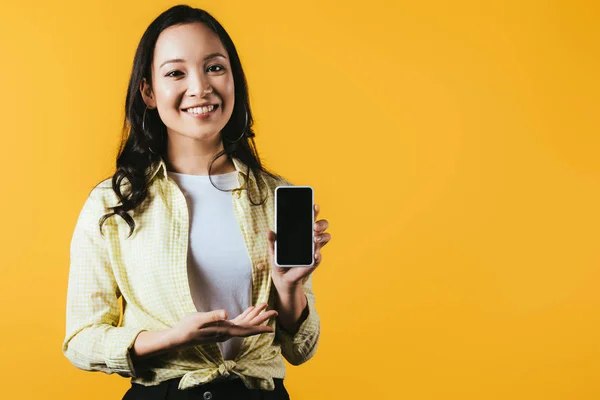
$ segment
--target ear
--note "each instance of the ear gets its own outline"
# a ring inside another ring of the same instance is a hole
[[[156,108],[156,102],[152,89],[151,85],[147,82],[146,78],[143,78],[142,82],[140,85],[140,92],[144,101],[148,107],[148,108],[152,109]]]

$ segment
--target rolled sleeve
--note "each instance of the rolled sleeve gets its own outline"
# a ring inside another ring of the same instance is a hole
[[[276,334],[279,340],[284,358],[292,365],[300,365],[312,358],[316,351],[320,333],[320,319],[315,307],[315,297],[312,288],[312,273],[303,284],[303,290],[307,299],[308,315],[299,328],[297,332],[293,335],[285,331],[279,326]]]
[[[106,332],[106,351],[105,360],[108,368],[122,376],[136,376],[136,374],[129,349],[133,346],[137,337],[142,330],[137,328],[120,327],[118,328],[112,328]]]
[[[78,368],[90,371],[101,371],[109,374],[116,373],[122,376],[135,377],[136,373],[129,351],[138,335],[143,329],[117,326],[120,318],[120,306],[118,300],[120,292],[111,267],[106,240],[100,233],[98,220],[106,211],[99,200],[94,198],[92,193],[87,199],[78,218],[71,242],[70,253],[70,265],[68,285],[66,317],[66,334],[62,348],[63,354]]]

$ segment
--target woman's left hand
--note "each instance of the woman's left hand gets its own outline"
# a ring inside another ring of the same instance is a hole
[[[273,282],[277,285],[282,285],[285,287],[290,287],[298,286],[306,276],[310,275],[320,264],[322,260],[321,250],[331,239],[331,235],[325,232],[328,227],[328,220],[321,220],[314,223],[315,237],[315,256],[314,265],[309,267],[296,266],[292,267],[279,267],[274,264],[274,243],[276,239],[276,235],[274,231],[269,230],[267,236],[269,243],[270,265],[271,265]],[[318,204],[314,204],[315,218],[316,219],[320,210]]]

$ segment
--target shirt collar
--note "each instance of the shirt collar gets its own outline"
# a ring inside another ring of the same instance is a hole
[[[245,181],[247,174],[251,175],[250,176],[249,181],[256,183],[255,175],[252,170],[249,170],[247,165],[238,158],[232,157],[233,163],[241,179],[239,180],[240,184]],[[149,182],[153,180],[157,176],[165,179],[168,177],[167,172],[167,168],[166,163],[162,157],[160,157],[159,161],[150,167],[153,170],[150,175]]]

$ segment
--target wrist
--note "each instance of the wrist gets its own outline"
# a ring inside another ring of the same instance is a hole
[[[308,301],[301,285],[293,285],[282,288],[277,288],[277,294],[275,298],[275,308],[278,313],[277,321],[279,326],[284,330],[293,336],[297,332],[301,324],[305,318],[303,318],[308,307]]]
[[[298,332],[300,327],[304,321],[308,318],[309,310],[308,302],[307,302],[301,313],[298,317],[291,320],[289,319],[282,319],[278,317],[278,322],[279,328],[286,332],[288,335],[294,336]]]
[[[182,335],[174,328],[170,328],[163,331],[162,330],[163,336],[162,338],[165,348],[169,350],[176,350],[184,347],[186,343],[186,339],[182,337]]]
[[[276,278],[273,275],[273,283],[278,293],[282,295],[292,295],[302,290],[302,281],[294,282],[287,282],[280,278]]]

